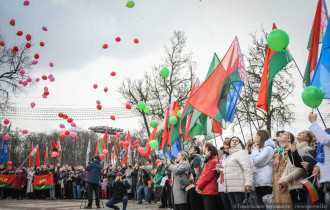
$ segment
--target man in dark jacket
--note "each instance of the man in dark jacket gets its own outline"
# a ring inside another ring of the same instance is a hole
[[[150,204],[151,204],[151,200],[149,192],[150,188],[148,186],[148,181],[150,181],[150,176],[148,172],[147,171],[145,166],[141,166],[138,172],[138,178],[137,185],[139,186],[137,194],[138,194],[138,204],[142,204],[142,198],[143,194],[143,190],[145,194],[145,200]]]
[[[95,156],[94,159],[94,161],[86,167],[86,171],[88,171],[87,184],[88,182],[88,205],[84,208],[87,209],[92,209],[93,193],[94,192],[95,193],[95,197],[96,203],[97,208],[102,208],[100,207],[99,190],[99,186],[101,174],[102,167],[100,163],[100,161],[101,161],[99,156]]]
[[[106,204],[107,207],[117,210],[121,209],[113,204],[115,204],[121,202],[123,202],[123,210],[126,210],[127,205],[128,201],[127,190],[128,189],[131,187],[127,181],[128,180],[124,180],[123,174],[120,172],[118,172],[116,176],[116,178],[111,185],[112,185],[112,191],[113,189],[112,197]]]
[[[137,195],[136,197],[137,183],[137,179],[139,167],[137,163],[136,163],[134,168],[133,168],[131,172],[132,174],[132,189],[133,199],[136,200]]]

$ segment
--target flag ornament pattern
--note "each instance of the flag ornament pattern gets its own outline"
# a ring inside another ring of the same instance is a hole
[[[0,188],[13,188],[15,187],[16,179],[15,174],[6,175],[4,174],[0,174]]]
[[[319,200],[319,196],[317,191],[315,187],[308,179],[303,179],[305,180],[301,180],[301,182],[307,189],[309,193],[311,200],[313,203]]]
[[[49,173],[51,174],[43,175],[34,175],[33,178],[33,189],[36,190],[40,190],[49,189],[54,187],[54,180],[53,173]]]

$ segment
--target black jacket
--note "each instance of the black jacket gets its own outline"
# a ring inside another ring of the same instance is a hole
[[[138,168],[134,168],[134,171],[132,173],[132,185],[135,186],[137,185],[137,180],[138,172]]]
[[[127,181],[125,180],[124,182],[118,181],[113,181],[112,186],[112,197],[116,200],[120,200],[124,197],[123,196],[127,195],[127,189],[129,189],[131,187]]]
[[[150,176],[148,172],[147,173],[146,169],[139,169],[138,173],[138,177],[137,186],[148,186],[148,181],[150,181]]]
[[[101,167],[100,161],[101,160],[97,159],[95,161],[90,164],[86,167],[86,171],[89,171],[87,179],[87,182],[90,183],[98,184],[100,183],[101,175],[102,165]]]

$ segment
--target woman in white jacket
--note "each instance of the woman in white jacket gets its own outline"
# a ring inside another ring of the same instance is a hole
[[[228,193],[231,205],[233,206],[237,206],[237,204],[242,204],[245,198],[245,191],[250,190],[253,185],[253,175],[250,158],[247,150],[244,150],[244,146],[238,137],[232,137],[229,143],[230,147],[229,153],[230,155],[224,167],[224,175],[225,177],[224,182],[225,192]]]
[[[262,204],[262,197],[268,194],[272,194],[272,174],[273,156],[275,147],[276,147],[267,130],[259,130],[255,137],[255,142],[253,146],[251,155],[253,162],[254,185],[259,200]]]

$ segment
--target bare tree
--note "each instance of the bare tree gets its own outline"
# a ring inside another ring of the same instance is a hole
[[[28,76],[28,71],[31,67],[31,63],[29,55],[29,49],[23,43],[17,48],[19,49],[17,53],[12,53],[12,48],[6,47],[8,46],[0,47],[0,106],[0,110],[2,110],[9,105],[11,97],[17,93],[23,91],[23,89],[21,85],[17,81],[26,79]],[[20,74],[20,69],[23,69],[27,72],[24,75]],[[0,34],[0,40],[4,40],[2,36]]]
[[[267,38],[268,34],[262,26],[260,30],[249,34],[252,39],[252,44],[248,49],[248,53],[246,56],[248,65],[247,70],[248,78],[249,82],[246,83],[239,102],[237,106],[233,129],[241,122],[241,126],[249,126],[251,130],[255,126],[259,129],[267,129],[271,134],[274,125],[279,124],[283,125],[290,124],[294,119],[294,115],[290,108],[293,105],[286,100],[292,93],[295,87],[291,71],[292,65],[287,65],[284,69],[279,72],[273,80],[273,84],[271,104],[269,115],[259,109],[256,108],[256,104],[258,96],[263,69],[267,51]]]

